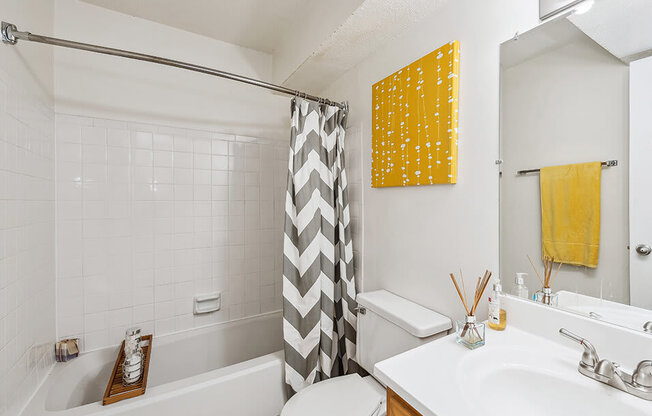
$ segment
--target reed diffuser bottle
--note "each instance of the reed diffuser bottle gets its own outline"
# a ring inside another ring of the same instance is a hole
[[[474,349],[479,347],[485,345],[485,327],[484,323],[478,322],[476,320],[475,312],[492,273],[486,270],[483,278],[478,277],[473,298],[473,302],[469,309],[464,281],[460,270],[460,278],[462,285],[461,290],[453,273],[449,274],[465,309],[466,314],[465,319],[456,321],[456,342],[470,349]]]
[[[554,269],[555,258],[544,256],[543,261],[544,266],[543,277],[539,274],[529,256],[527,257],[542,285],[542,289],[538,291],[534,294],[534,299],[535,301],[546,305],[557,306],[558,302],[558,294],[552,292],[551,285],[561,268],[563,263],[560,262],[554,275],[552,275],[553,267]]]

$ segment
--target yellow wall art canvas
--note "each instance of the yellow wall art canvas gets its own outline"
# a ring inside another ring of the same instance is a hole
[[[459,41],[453,41],[390,75],[372,86],[372,187],[411,186],[434,184],[456,184],[457,176],[458,100],[459,86]]]

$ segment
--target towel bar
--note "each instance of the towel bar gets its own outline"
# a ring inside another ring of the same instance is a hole
[[[601,165],[605,167],[610,167],[619,165],[618,164],[618,160],[607,160],[601,162]],[[517,171],[517,175],[522,175],[530,173],[535,173],[540,172],[540,169],[530,169],[528,170],[521,170]]]

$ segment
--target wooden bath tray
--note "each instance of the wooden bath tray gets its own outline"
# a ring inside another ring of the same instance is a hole
[[[122,365],[125,359],[124,348],[125,344],[123,340],[109,381],[102,401],[103,405],[113,404],[122,400],[139,396],[144,394],[146,390],[152,341],[152,335],[146,335],[141,337],[141,342],[144,358],[144,366],[143,375],[138,382],[128,386],[123,386],[122,381]]]

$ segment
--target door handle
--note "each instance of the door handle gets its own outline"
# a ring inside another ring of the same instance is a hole
[[[644,256],[646,256],[652,253],[652,248],[648,245],[644,244],[640,244],[636,246],[636,251],[639,255]]]

